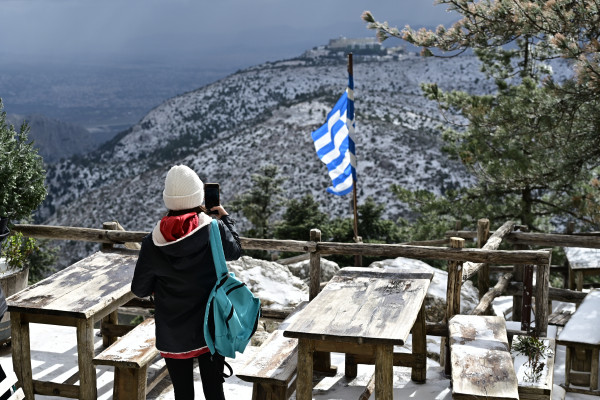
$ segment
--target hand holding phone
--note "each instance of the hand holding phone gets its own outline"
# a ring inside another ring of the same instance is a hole
[[[218,214],[218,211],[211,211],[211,208],[215,207],[220,205],[220,187],[218,183],[204,183],[205,199],[205,207],[209,214]]]

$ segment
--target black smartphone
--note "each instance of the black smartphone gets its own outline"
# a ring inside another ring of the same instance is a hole
[[[218,183],[204,183],[205,199],[205,206],[210,214],[210,209],[216,206],[220,205],[220,188]],[[215,213],[217,212],[212,212]]]

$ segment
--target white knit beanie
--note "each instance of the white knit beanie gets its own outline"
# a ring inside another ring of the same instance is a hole
[[[165,188],[163,192],[163,198],[165,206],[170,210],[182,210],[191,209],[201,205],[204,200],[204,187],[203,183],[195,172],[185,165],[176,165],[168,171],[165,181]]]

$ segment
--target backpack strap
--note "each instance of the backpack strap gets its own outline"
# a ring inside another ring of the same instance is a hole
[[[209,231],[210,241],[210,245],[216,270],[217,278],[221,277],[228,274],[228,271],[224,254],[219,227],[217,219],[213,219]]]

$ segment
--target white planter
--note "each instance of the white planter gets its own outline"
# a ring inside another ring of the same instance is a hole
[[[519,396],[520,400],[533,399],[546,399],[550,400],[552,398],[553,378],[553,373],[555,354],[555,339],[547,338],[540,338],[543,342],[552,352],[552,354],[544,357],[539,362],[545,364],[539,378],[536,382],[532,382],[529,376],[531,376],[531,370],[528,364],[528,359],[526,355],[517,354],[515,350],[511,349],[512,358],[513,356],[515,372],[517,376]],[[517,341],[520,336],[514,336],[513,343]]]

